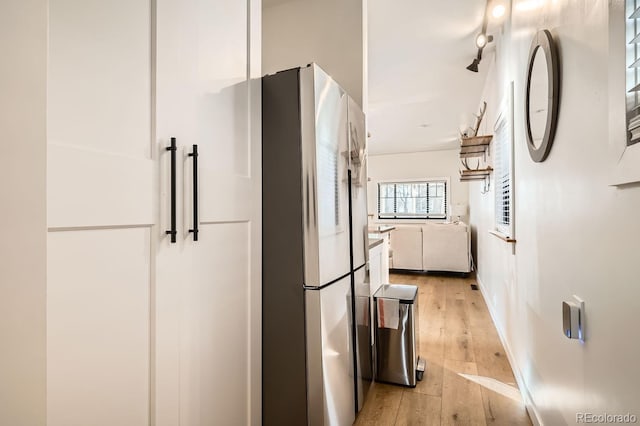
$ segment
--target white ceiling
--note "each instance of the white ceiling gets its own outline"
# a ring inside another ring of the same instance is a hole
[[[369,98],[368,107],[369,153],[374,154],[423,151],[453,148],[459,145],[457,138],[459,128],[463,124],[471,125],[478,106],[489,62],[487,57],[479,64],[480,72],[474,73],[466,69],[477,53],[474,40],[481,26],[486,0],[368,0],[368,26]]]
[[[369,154],[377,154],[424,151],[456,148],[459,144],[457,139],[460,126],[473,124],[473,115],[477,110],[489,62],[489,53],[494,47],[490,44],[484,51],[484,57],[477,74],[465,69],[476,55],[475,38],[480,30],[487,0],[368,0],[368,106]],[[263,8],[290,2],[307,0],[263,0]]]

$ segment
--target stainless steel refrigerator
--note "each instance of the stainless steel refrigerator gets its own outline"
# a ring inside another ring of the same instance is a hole
[[[363,114],[342,88],[316,64],[264,76],[262,89],[263,125],[263,296],[263,425],[350,425],[361,407],[372,380],[372,365],[369,284],[367,269],[366,156]]]

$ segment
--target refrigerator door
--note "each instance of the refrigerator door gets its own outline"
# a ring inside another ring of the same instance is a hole
[[[371,308],[370,285],[368,263],[354,272],[355,307],[356,340],[357,380],[357,399],[358,405],[357,410],[360,411],[363,406],[370,388],[373,382],[373,346],[371,327],[372,327]]]
[[[350,273],[349,255],[348,174],[347,154],[348,150],[347,131],[347,96],[343,89],[315,64],[300,70],[301,131],[302,135],[302,165],[303,215],[305,268],[304,284],[308,287],[315,287],[329,283]]]
[[[355,398],[353,372],[353,356],[351,325],[351,275],[320,289],[305,289],[307,348],[307,399],[308,425],[351,425],[355,419]]]
[[[351,172],[351,200],[353,235],[353,268],[357,269],[368,261],[368,227],[367,204],[367,164],[365,120],[364,114],[354,99],[348,98],[348,116],[349,156],[349,165]]]

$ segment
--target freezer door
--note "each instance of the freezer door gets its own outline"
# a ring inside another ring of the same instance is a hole
[[[358,412],[362,409],[368,393],[373,381],[373,356],[371,324],[372,324],[369,270],[368,263],[354,272],[355,308],[356,339],[357,381],[357,392]]]
[[[348,171],[347,153],[348,149],[347,132],[347,103],[346,94],[341,87],[315,64],[300,70],[301,105],[303,214],[305,269],[304,285],[313,287],[324,285],[344,276],[350,272],[349,256]]]
[[[355,397],[353,371],[353,354],[351,324],[351,280],[349,276],[321,289],[305,289],[307,345],[307,407],[309,425],[351,425],[355,419]]]
[[[367,204],[367,163],[365,117],[363,112],[355,101],[349,97],[348,102],[348,120],[349,158],[349,165],[351,172],[351,188],[352,230],[353,268],[357,269],[368,261],[368,227]]]

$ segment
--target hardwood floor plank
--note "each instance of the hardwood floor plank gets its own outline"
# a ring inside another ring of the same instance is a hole
[[[395,425],[398,426],[412,426],[439,425],[441,414],[441,398],[439,397],[416,394],[416,393],[404,390]]]
[[[461,282],[452,281],[446,290],[445,326],[447,330],[468,330],[469,326],[469,320],[465,300],[465,293]]]
[[[374,425],[379,426],[393,426],[395,423],[403,392],[403,387],[379,383],[374,383],[363,408],[358,416],[354,425],[359,426],[370,426]]]
[[[423,380],[418,382],[416,387],[410,391],[438,397],[442,395],[442,385],[444,354],[444,311],[441,303],[436,302],[444,300],[445,288],[442,284],[437,284],[434,279],[429,281],[429,277],[422,277],[418,281],[419,289],[419,326],[418,355],[427,362]]]
[[[480,385],[473,382],[459,375],[459,373],[472,374],[477,374],[476,363],[445,359],[442,402],[441,425],[486,425],[484,409]]]
[[[497,332],[494,330],[481,331],[477,328],[473,333],[475,357],[479,375],[490,377],[507,384],[515,385],[515,378],[504,349],[500,342]]]
[[[442,396],[442,386],[444,363],[444,329],[428,329],[420,334],[419,348],[418,355],[426,361],[426,369],[422,381],[418,382],[416,387],[410,391],[433,396]]]
[[[481,292],[478,290],[474,290],[468,289],[465,299],[467,312],[469,319],[469,327],[473,329],[477,328],[485,330],[489,329],[490,330],[495,328],[490,315],[488,309]]]
[[[415,285],[419,277],[416,273],[395,273],[390,275],[390,283],[397,284],[406,284]]]
[[[445,312],[445,327],[450,330],[467,330],[469,327],[469,320],[464,300],[453,298],[448,295],[446,301],[447,304]]]
[[[524,403],[516,401],[506,396],[483,387],[481,390],[486,422],[487,425],[523,426],[531,426],[532,423],[527,414]]]
[[[448,327],[445,330],[445,351],[444,355],[445,359],[469,362],[475,362],[474,347],[473,338],[470,332],[466,329],[452,329]]]
[[[445,323],[446,301],[446,286],[441,283],[435,283],[431,284],[427,284],[431,291],[425,294],[426,297],[420,299],[421,328],[434,329],[440,329],[444,327]]]

